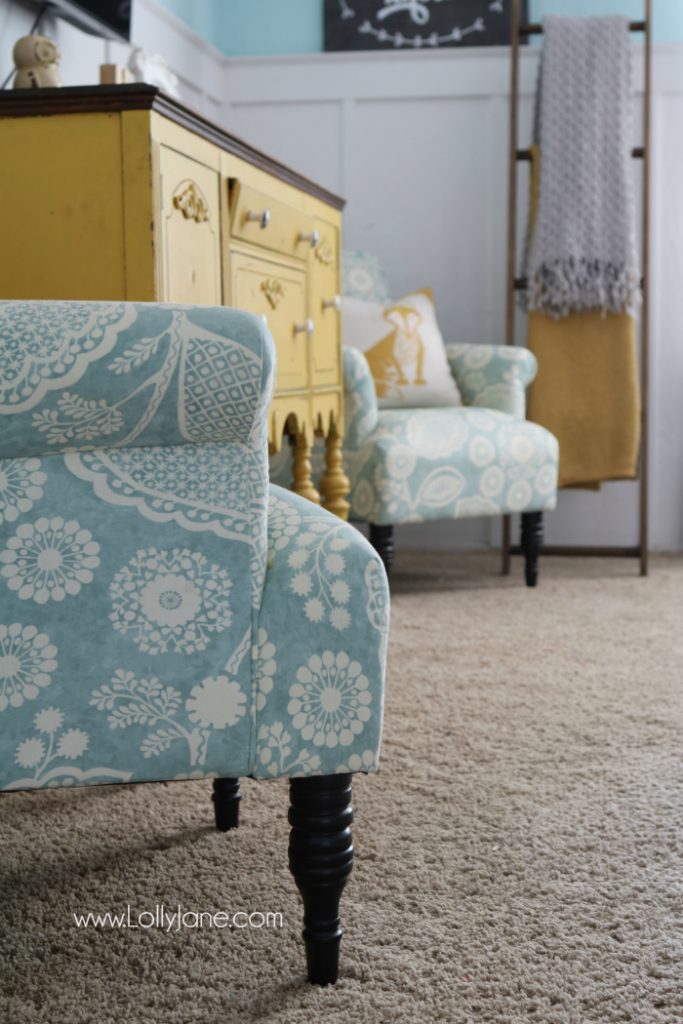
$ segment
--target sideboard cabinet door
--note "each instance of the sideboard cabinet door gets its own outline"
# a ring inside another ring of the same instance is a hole
[[[310,327],[307,317],[306,294],[306,275],[304,269],[231,250],[230,259],[232,305],[264,317],[275,341],[277,354],[276,392],[306,390],[309,386],[308,372]]]
[[[217,172],[165,146],[160,146],[159,158],[161,205],[161,301],[195,304],[220,305],[222,301],[220,250],[219,177]]]
[[[313,385],[321,387],[339,386],[341,381],[340,310],[340,287],[338,258],[339,246],[339,232],[337,227],[317,218],[314,224],[320,240],[312,253],[310,275],[310,291],[311,317],[315,327],[311,342],[311,373]]]

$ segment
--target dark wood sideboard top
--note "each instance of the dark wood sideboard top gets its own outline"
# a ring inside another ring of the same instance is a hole
[[[70,113],[100,113],[140,110],[154,111],[236,156],[338,209],[343,209],[345,202],[342,198],[212,122],[196,111],[151,85],[135,83],[134,84],[9,90],[0,91],[0,117],[46,116]]]

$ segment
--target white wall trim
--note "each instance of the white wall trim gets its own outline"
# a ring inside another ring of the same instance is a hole
[[[310,55],[279,57],[269,61],[263,58],[230,58],[225,61],[229,104],[315,102],[326,99],[366,101],[385,97],[393,102],[417,98],[433,99],[443,96],[478,97],[509,96],[509,52],[506,48],[492,47],[465,51],[397,54],[377,53]],[[683,44],[656,44],[653,50],[654,65],[653,86],[657,92],[679,92],[683,86]],[[534,96],[540,48],[531,47],[522,54],[520,73],[520,96],[526,98]],[[637,47],[634,56],[634,86],[637,92],[642,92],[643,70],[642,47]]]
[[[398,60],[415,63],[441,61],[448,63],[459,61],[509,59],[510,49],[506,46],[483,46],[481,47],[445,48],[415,50],[339,51],[326,52],[319,51],[296,54],[233,56],[225,57],[227,64],[234,67],[250,67],[262,66],[270,68],[289,64],[298,66],[320,64],[328,66],[347,63],[364,63],[375,64],[383,62],[394,63]],[[683,43],[654,43],[658,55],[668,51],[680,54],[683,50]],[[540,52],[540,46],[529,46],[522,49],[522,60],[529,55],[537,56]],[[635,42],[633,46],[635,52],[640,52],[642,48],[641,44]]]

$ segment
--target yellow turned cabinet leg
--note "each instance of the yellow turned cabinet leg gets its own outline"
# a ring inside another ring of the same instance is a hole
[[[320,496],[313,484],[311,473],[312,469],[310,457],[311,451],[306,432],[305,431],[295,434],[293,448],[293,476],[292,491],[315,503],[320,504]]]
[[[350,482],[343,469],[342,439],[338,436],[336,429],[332,426],[326,440],[326,469],[320,483],[324,507],[344,520],[348,519],[350,508],[349,503],[345,500],[350,491]]]

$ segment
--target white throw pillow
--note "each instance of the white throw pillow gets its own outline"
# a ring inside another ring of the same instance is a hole
[[[461,405],[461,397],[448,365],[444,343],[436,318],[431,292],[427,289],[417,291],[394,303],[383,304],[345,297],[342,302],[342,339],[344,345],[359,349],[367,358],[375,384],[379,406],[385,408]]]

